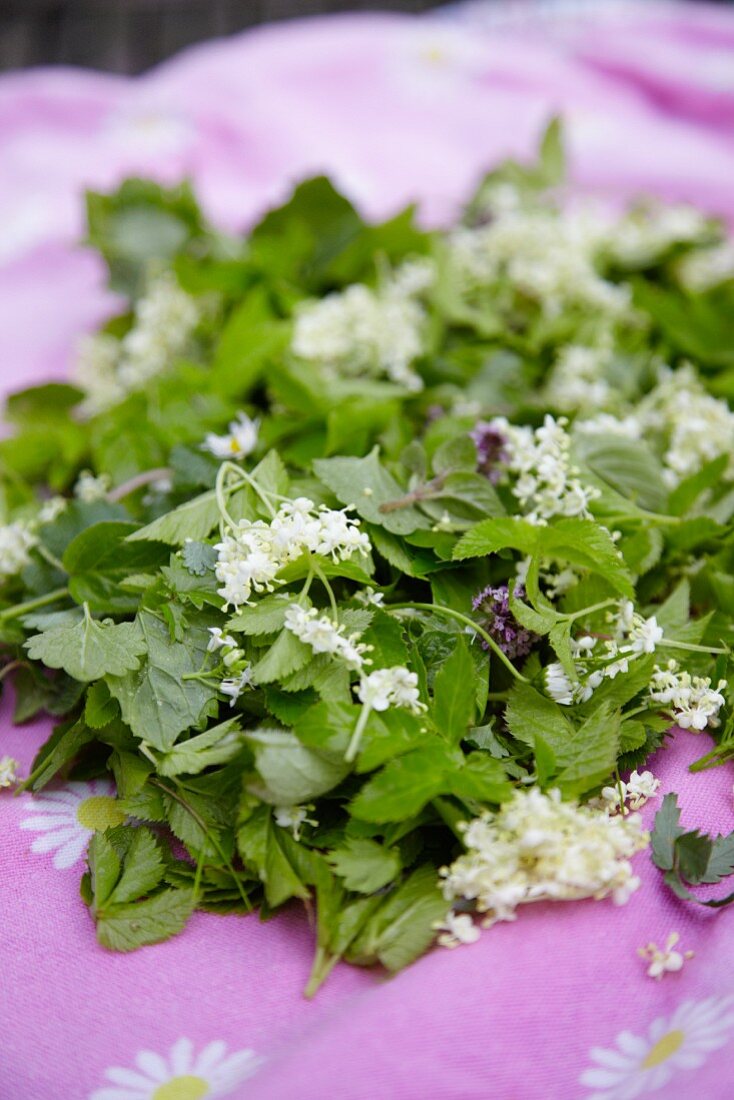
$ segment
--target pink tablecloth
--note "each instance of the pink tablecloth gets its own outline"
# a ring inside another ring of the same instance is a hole
[[[393,980],[341,966],[312,1004],[300,998],[310,963],[311,933],[297,908],[267,924],[248,918],[196,917],[178,940],[125,957],[102,952],[78,890],[86,834],[76,811],[103,788],[70,784],[41,799],[2,797],[0,1096],[12,1100],[181,1100],[220,1096],[310,1100],[318,1097],[468,1100],[629,1100],[652,1093],[661,1098],[723,1100],[733,1093],[734,931],[727,915],[685,907],[667,892],[645,854],[636,858],[644,888],[621,910],[606,902],[534,906],[457,952],[439,949]],[[197,48],[135,81],[67,70],[8,75],[0,79],[0,375],[4,389],[64,373],[75,338],[112,306],[95,259],[77,247],[83,186],[107,187],[132,170],[171,180],[190,173],[213,220],[227,227],[243,226],[301,176],[329,171],[369,214],[382,215],[415,198],[429,223],[447,219],[481,170],[502,156],[529,154],[548,115],[561,110],[567,119],[575,182],[586,189],[622,197],[641,190],[694,201],[734,219],[734,15],[723,9],[651,3],[587,5],[583,20],[551,14],[547,5],[530,18],[527,5],[475,6],[437,18],[354,16],[282,25]],[[651,765],[666,789],[680,791],[686,823],[724,832],[734,828],[731,768],[692,776],[685,769],[708,742],[683,732]],[[696,958],[658,984],[647,977],[635,949],[675,930]],[[27,763],[49,730],[44,721],[14,731],[4,695],[1,750]]]

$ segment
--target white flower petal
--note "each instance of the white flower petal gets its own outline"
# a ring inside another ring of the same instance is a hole
[[[68,840],[65,844],[56,854],[53,861],[54,867],[59,870],[65,870],[70,868],[76,864],[85,853],[88,841],[87,835],[77,835]]]
[[[142,1051],[136,1056],[135,1063],[141,1071],[145,1073],[153,1080],[159,1083],[162,1083],[170,1079],[171,1075],[169,1068],[165,1060],[159,1055],[150,1051]]]

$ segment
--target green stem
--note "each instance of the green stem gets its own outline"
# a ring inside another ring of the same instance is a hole
[[[332,588],[326,576],[318,565],[314,563],[312,566],[313,571],[320,581],[326,590],[329,598],[333,616],[335,622],[338,622],[338,608],[335,596]]]
[[[69,595],[68,587],[64,587],[53,591],[42,596],[29,600],[6,609],[0,612],[0,621],[19,617],[30,611],[37,609],[59,600]]]
[[[572,613],[558,613],[560,618],[573,622],[579,618],[587,616],[618,603],[617,598],[611,598],[590,606],[589,606]]]
[[[357,754],[363,733],[371,712],[371,707],[364,703],[345,754],[345,760],[350,763],[354,760]]]
[[[524,683],[531,682],[518,671],[497,643],[486,630],[473,620],[462,613],[441,605],[421,603],[401,603],[385,605],[384,609],[388,611],[395,610],[422,610],[447,616],[467,626],[485,640],[490,648],[513,676],[517,680]]]
[[[145,471],[127,480],[107,493],[107,499],[111,502],[118,502],[138,490],[154,482],[172,477],[172,470],[166,466]]]
[[[232,468],[232,464],[225,462],[220,467],[218,471],[215,486],[215,491],[218,508],[222,517],[227,525],[234,528],[236,525],[227,508],[225,494],[225,479],[229,469]]]
[[[267,509],[271,517],[274,519],[276,512],[271,502],[275,495],[261,488],[255,480],[245,471],[240,467],[230,462],[225,462],[222,468],[228,472],[233,471],[240,477],[240,482],[230,487],[229,491],[232,492],[239,488],[244,484],[249,485],[258,496]],[[286,499],[279,496],[277,499]]]
[[[317,946],[311,971],[308,982],[304,991],[304,995],[308,998],[312,998],[329,975],[339,960],[339,956],[329,954],[323,946]]]
[[[37,543],[35,549],[43,559],[49,563],[54,568],[60,572],[66,574],[67,572],[61,560],[57,557],[41,543]]]
[[[724,655],[729,654],[730,650],[722,648],[702,646],[690,643],[678,642],[663,638],[659,644],[661,648],[670,648],[694,652],[700,652],[710,654],[720,654]]]
[[[152,785],[156,786],[182,806],[199,826],[219,856],[225,866],[233,876],[239,893],[248,912],[252,911],[252,904],[231,862],[223,851],[218,841],[210,831],[205,820],[201,816],[179,792],[178,789],[172,789],[155,777],[151,781]]]

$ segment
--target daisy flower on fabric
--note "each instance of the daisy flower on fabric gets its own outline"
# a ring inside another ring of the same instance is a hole
[[[645,1037],[636,1036],[626,1031],[617,1036],[615,1050],[592,1048],[589,1058],[597,1064],[581,1073],[580,1083],[596,1090],[586,1100],[629,1100],[659,1090],[682,1070],[693,1070],[703,1065],[709,1054],[727,1044],[734,1028],[734,996],[708,998],[701,1002],[687,1001],[679,1006],[670,1018],[660,1017],[652,1022]]]
[[[196,1056],[191,1040],[182,1037],[171,1048],[167,1057],[148,1051],[141,1051],[135,1058],[135,1069],[112,1067],[105,1071],[105,1077],[111,1084],[96,1090],[90,1095],[89,1100],[210,1100],[230,1094],[234,1088],[253,1074],[262,1060],[249,1049],[228,1054],[226,1044],[220,1040],[209,1043]]]
[[[36,855],[55,851],[53,862],[55,869],[65,870],[74,866],[84,855],[89,840],[95,831],[123,824],[126,818],[117,801],[113,784],[103,779],[89,782],[69,782],[61,789],[45,792],[26,801],[28,815],[20,823],[20,828],[39,833],[30,846]]]

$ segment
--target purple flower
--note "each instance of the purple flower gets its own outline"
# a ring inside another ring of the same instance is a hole
[[[519,624],[511,612],[509,604],[509,589],[507,583],[496,587],[488,586],[473,598],[472,605],[477,621],[497,643],[508,658],[513,659],[527,655],[538,640],[536,635]],[[526,595],[523,585],[517,585],[514,590],[515,599],[521,599]],[[480,638],[483,649],[490,649],[486,640]]]
[[[478,421],[473,430],[469,433],[477,448],[477,469],[487,477],[492,484],[496,484],[502,476],[502,464],[506,462],[508,457],[506,448],[507,440],[503,433],[490,422],[484,421]]]

